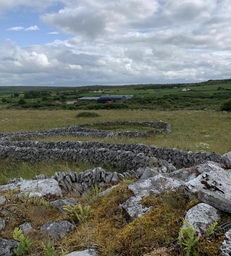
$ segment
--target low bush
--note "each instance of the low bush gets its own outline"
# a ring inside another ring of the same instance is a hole
[[[78,118],[85,117],[83,118],[88,117],[99,117],[101,116],[97,113],[93,112],[81,112],[77,114],[76,117]]]
[[[221,106],[221,110],[224,111],[231,111],[231,99],[227,100],[229,101],[224,102]]]

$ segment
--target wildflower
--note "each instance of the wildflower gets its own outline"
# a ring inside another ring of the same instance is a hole
[[[123,204],[119,204],[118,208],[121,209],[123,209]]]
[[[197,236],[200,237],[202,237],[202,233],[200,232],[198,232]]]

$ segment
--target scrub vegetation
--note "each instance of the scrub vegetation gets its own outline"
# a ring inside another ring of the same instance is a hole
[[[54,109],[83,110],[118,109],[139,109],[172,110],[186,109],[195,110],[213,109],[214,110],[223,110],[230,111],[231,87],[231,79],[225,80],[211,80],[199,83],[179,84],[143,84],[119,86],[96,86],[74,87],[8,87],[0,87],[0,108],[5,109]],[[104,96],[107,95],[133,95],[133,97],[124,101],[109,102],[113,104],[102,104],[91,101],[78,101],[78,98],[85,97],[97,97]]]

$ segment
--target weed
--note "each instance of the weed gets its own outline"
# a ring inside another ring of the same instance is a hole
[[[196,228],[191,227],[191,226],[188,221],[184,220],[184,225],[180,230],[178,239],[178,243],[184,247],[184,250],[186,254],[186,256],[195,255],[195,256],[199,255],[199,252],[195,248],[200,239],[202,239],[207,240],[209,236],[211,236],[214,232],[215,228],[218,223],[216,222],[212,223],[207,229],[204,234],[202,234],[199,232],[197,232]]]
[[[91,207],[89,206],[83,206],[80,204],[76,204],[78,205],[72,206],[68,205],[63,207],[64,210],[68,212],[67,213],[72,221],[77,224],[79,223],[83,223],[86,220],[90,213]]]
[[[26,238],[22,232],[22,230],[21,229],[16,227],[14,230],[13,234],[13,238],[17,241],[19,242],[18,248],[14,250],[14,253],[17,255],[28,255],[28,252],[32,244],[30,240],[31,239]]]
[[[47,202],[43,197],[39,197],[38,196],[31,198],[31,203],[35,205],[36,206],[45,206],[47,208],[50,206],[49,202]]]
[[[98,198],[98,197],[100,193],[101,191],[102,193],[102,188],[100,188],[96,183],[92,188],[94,198]]]
[[[195,253],[193,252],[193,248],[198,242],[201,236],[197,235],[197,231],[196,228],[191,227],[191,226],[188,221],[184,220],[184,225],[180,230],[178,239],[178,243],[184,247],[184,250],[186,254],[186,256],[190,256],[192,252],[193,253],[194,253],[193,255],[195,255]]]
[[[44,242],[42,242],[43,251],[45,255],[46,256],[57,256],[57,254],[56,254],[54,246],[52,246],[49,242],[46,246]],[[61,255],[61,256],[65,256],[65,254],[62,250]]]
[[[217,224],[219,223],[215,222],[210,225],[209,226],[205,232],[206,236],[209,236],[213,234],[216,226],[217,226]]]
[[[46,246],[43,241],[42,244],[42,245],[45,256],[55,256],[56,254],[55,255],[55,250],[54,246],[52,246],[49,242]]]

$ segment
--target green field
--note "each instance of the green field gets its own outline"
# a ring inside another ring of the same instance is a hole
[[[138,109],[142,108],[160,110],[176,110],[180,109],[201,110],[207,109],[220,110],[222,105],[227,101],[231,99],[231,79],[226,80],[210,80],[206,82],[199,83],[183,84],[143,84],[120,86],[101,86],[69,87],[21,87],[0,87],[0,109],[64,109],[77,110],[82,109],[86,110],[101,109]],[[81,97],[86,96],[93,96],[98,97],[104,95],[133,95],[133,98],[122,102],[117,102],[109,106],[106,104],[100,104],[85,102],[76,102],[73,104],[66,104],[66,102],[76,100]]]
[[[231,136],[231,113],[227,112],[205,111],[191,111],[187,110],[175,111],[134,110],[101,110],[93,111],[100,115],[99,117],[89,118],[76,118],[76,114],[81,111],[59,110],[0,110],[0,133],[20,131],[28,131],[43,130],[81,124],[111,121],[161,121],[170,123],[173,131],[169,134],[156,134],[146,138],[108,138],[102,140],[109,142],[143,143],[149,145],[153,145],[169,147],[176,147],[185,150],[190,150],[195,151],[200,150],[213,151],[221,154],[231,150],[230,138]],[[64,137],[62,140],[81,140],[84,138]],[[120,129],[124,129],[134,130],[134,127],[120,127]],[[208,144],[205,149],[202,147],[203,143]],[[58,140],[62,138],[51,138]],[[113,131],[113,126],[109,128]],[[92,138],[85,138],[83,139],[87,140]],[[115,131],[118,127],[114,127]],[[100,128],[105,130],[105,127]],[[50,141],[50,138],[45,139]]]

